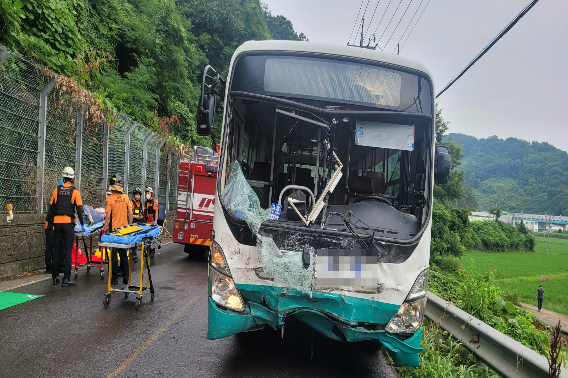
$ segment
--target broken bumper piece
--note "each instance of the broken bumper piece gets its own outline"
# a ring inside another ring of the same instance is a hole
[[[337,294],[313,291],[312,296],[293,289],[253,285],[237,285],[242,296],[248,301],[245,311],[240,313],[225,309],[217,305],[209,297],[209,317],[207,338],[218,339],[265,326],[269,326],[275,329],[283,324],[285,316],[293,316],[330,338],[341,341],[352,342],[367,340],[377,340],[381,342],[397,366],[419,366],[418,353],[424,348],[420,348],[421,327],[409,338],[404,341],[384,331],[384,327],[397,311],[400,306]]]

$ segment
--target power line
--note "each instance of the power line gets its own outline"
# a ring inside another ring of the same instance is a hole
[[[516,23],[538,2],[538,0],[534,0],[521,11],[501,32],[480,52],[460,73],[460,74],[448,83],[435,97],[437,98],[454,84],[460,77],[464,75],[466,71],[470,68],[501,38],[510,30],[511,30]]]
[[[428,0],[428,1],[422,11],[420,15],[409,33],[406,38],[401,47],[402,50],[402,46],[403,48],[405,44],[408,39],[412,33],[414,29],[419,22],[421,18],[421,17],[428,6],[430,1],[431,0]]]
[[[393,0],[389,0],[389,2],[386,9],[381,18],[381,19],[378,24],[372,35],[374,35],[377,31],[389,8],[392,1]]]
[[[364,0],[362,0],[361,3],[356,19],[351,33],[347,44],[349,44],[353,36],[353,33],[358,23],[359,15],[362,8],[362,6],[364,2]]]
[[[394,17],[394,16],[398,10],[402,2],[402,0],[400,0],[400,1],[392,16],[387,25],[381,36],[377,42],[377,43],[380,42],[380,41],[388,28],[389,27],[391,22]]]
[[[385,45],[383,49],[386,48],[386,47],[390,41],[397,29],[405,15],[408,9],[412,3],[413,0],[410,0],[410,1],[404,12],[396,26],[391,34],[391,35]]]
[[[415,11],[409,23],[405,29],[402,35],[397,44],[397,45],[400,44],[400,43],[406,34],[407,31],[419,10],[424,0],[421,0],[421,1],[418,7]],[[393,51],[393,55],[395,50],[396,52],[396,46],[394,50]]]
[[[371,25],[374,18],[374,16],[379,5],[381,0],[378,0],[374,10],[370,21],[368,25],[367,29],[364,34],[365,38],[367,35],[367,33]]]

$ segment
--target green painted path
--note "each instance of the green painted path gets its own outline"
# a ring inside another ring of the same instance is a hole
[[[10,307],[26,302],[42,297],[44,295],[38,295],[18,293],[8,292],[0,292],[0,311]]]

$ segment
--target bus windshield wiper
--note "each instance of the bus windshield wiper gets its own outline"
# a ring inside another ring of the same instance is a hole
[[[358,239],[366,248],[373,249],[375,244],[373,242],[374,238],[374,230],[369,241],[364,239],[358,234],[357,234],[353,228],[354,226],[359,229],[362,229],[356,226],[351,223],[351,219],[354,215],[352,210],[348,210],[345,215],[338,212],[330,212],[328,217],[328,221],[331,216],[338,216],[342,220],[346,227],[352,235]],[[357,217],[358,221],[360,221],[358,218]]]

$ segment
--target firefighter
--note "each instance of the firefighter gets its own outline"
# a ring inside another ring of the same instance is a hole
[[[158,204],[158,200],[153,197],[154,193],[152,187],[146,187],[146,200],[144,212],[145,223],[150,223],[157,224],[157,220],[159,207]]]
[[[143,204],[141,198],[142,193],[140,188],[136,188],[133,192],[132,208],[133,214],[133,222],[140,223],[144,222],[144,211]],[[132,253],[132,259],[135,264],[138,260],[136,249],[134,249]]]
[[[54,227],[53,223],[50,223],[46,216],[45,229],[45,237],[46,241],[45,246],[46,246],[45,251],[45,259],[46,269],[45,274],[52,274],[52,265],[54,245]]]
[[[157,223],[157,218],[159,213],[159,209],[158,200],[153,197],[154,193],[152,187],[146,187],[146,200],[144,212],[145,222],[148,223],[153,223],[155,226]],[[150,251],[150,258],[154,258],[155,250],[153,247]]]
[[[124,193],[123,189],[122,178],[118,175],[113,175],[111,179],[109,188],[113,192],[106,199],[105,211],[106,215],[103,231],[105,233],[109,230],[112,232],[119,227],[125,226],[132,223],[132,206],[128,196]],[[120,255],[120,263],[123,273],[123,283],[128,285],[128,259],[126,249],[119,249],[113,248],[111,257],[112,261],[111,284],[118,284],[118,261],[117,254]]]
[[[132,203],[133,217],[134,221],[139,223],[144,222],[144,212],[143,205],[141,201],[141,197],[142,193],[140,188],[136,188],[133,192],[133,199]]]
[[[76,282],[71,280],[71,254],[73,246],[74,234],[74,221],[76,211],[84,234],[88,236],[89,232],[83,222],[83,204],[78,190],[73,185],[75,174],[74,170],[70,167],[66,167],[63,171],[63,185],[59,185],[54,191],[51,198],[47,217],[48,225],[51,223],[54,227],[54,252],[52,264],[52,283],[55,285],[60,284],[58,268],[61,260],[65,259],[65,267],[63,279],[61,282],[62,287],[76,286]]]

